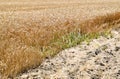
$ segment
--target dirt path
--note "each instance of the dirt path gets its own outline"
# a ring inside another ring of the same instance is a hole
[[[112,31],[112,37],[105,37],[101,36],[101,37],[97,39],[93,39],[89,44],[87,42],[83,42],[81,45],[68,49],[65,50],[59,53],[58,55],[51,59],[47,58],[38,68],[32,69],[25,73],[24,73],[17,77],[19,79],[56,79],[54,78],[59,79],[120,79],[120,28],[118,31],[118,29]]]

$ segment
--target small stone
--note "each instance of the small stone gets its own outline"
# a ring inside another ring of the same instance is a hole
[[[92,69],[88,69],[87,73],[89,74],[93,73],[94,70]]]
[[[102,71],[104,72],[106,70],[103,69]]]
[[[76,53],[73,51],[71,52],[69,53]]]
[[[105,52],[108,53],[110,55],[114,56],[115,57],[113,53],[112,54],[112,50],[108,51]]]
[[[120,71],[119,69],[117,74],[120,75]]]
[[[110,58],[108,57],[104,57],[105,64],[106,62],[107,64],[110,60]]]
[[[54,70],[52,71],[56,72],[58,71]]]
[[[35,72],[39,72],[39,70],[35,70]]]
[[[51,65],[54,65],[52,62]]]
[[[96,74],[94,75],[92,75],[94,76],[90,78],[92,79],[100,79],[100,76]]]
[[[109,61],[106,61],[107,64]]]
[[[100,63],[100,66],[106,66],[102,63]]]
[[[102,50],[96,49],[95,54],[98,55],[101,51]]]
[[[115,51],[119,51],[120,49],[120,47],[116,47],[115,50]]]

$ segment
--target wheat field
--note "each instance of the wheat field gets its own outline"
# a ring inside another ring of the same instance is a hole
[[[109,29],[114,26],[120,23],[120,1],[118,0],[111,0],[113,1],[107,0],[85,0],[87,1],[79,0],[0,0],[0,78],[3,78],[14,77],[20,73],[25,71],[31,68],[37,67],[46,57],[51,57],[58,53],[59,51],[72,46],[64,46],[64,42],[62,40],[62,43],[58,41],[62,36],[67,35],[72,32],[83,33],[94,33]]]

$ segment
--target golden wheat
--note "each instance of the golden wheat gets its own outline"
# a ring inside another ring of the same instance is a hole
[[[32,11],[28,9],[23,9],[25,8],[22,4],[23,8],[20,8],[20,6],[14,5],[16,6],[11,6],[12,8],[11,10],[7,8],[9,8],[8,4],[7,7],[3,6],[3,8],[0,8],[1,13],[0,19],[1,17],[0,24],[0,75],[1,75],[7,78],[8,77],[13,77],[17,74],[24,71],[37,66],[43,61],[45,57],[54,55],[54,54],[58,53],[58,51],[62,50],[61,46],[56,46],[60,44],[58,44],[53,46],[52,43],[57,39],[61,38],[61,36],[63,36],[72,32],[76,32],[87,33],[96,32],[111,28],[112,26],[120,23],[120,12],[117,12],[113,13],[112,12],[119,10],[117,9],[107,8],[106,7],[105,12],[101,12],[101,11],[105,11],[99,8],[99,6],[97,6],[96,10],[92,11],[91,8],[93,10],[96,5],[95,4],[91,6],[89,5],[90,8],[84,6],[80,6],[68,7],[68,3],[66,6],[60,7],[62,6],[57,6],[61,8],[62,9],[54,9],[56,6],[50,10],[47,7],[47,11],[45,10],[39,11],[35,11],[33,7],[33,11]],[[107,12],[106,8],[110,10],[108,13],[112,13],[113,14],[109,14],[105,15]],[[93,12],[97,12],[95,14],[91,15]],[[83,17],[81,16],[87,15],[87,17]],[[78,8],[83,8],[82,11]],[[93,16],[97,16],[98,17],[93,18]],[[76,10],[72,10],[73,9],[74,9],[77,8]],[[8,10],[10,10],[10,14],[8,11]],[[17,10],[15,7],[17,6]],[[98,10],[102,10],[99,12]],[[91,13],[90,15],[90,11],[92,12]],[[58,13],[63,12],[60,14]],[[116,7],[119,8],[119,6]],[[49,16],[46,15],[49,14]],[[15,12],[13,11],[16,10]],[[68,10],[67,12],[65,11]],[[72,13],[71,10],[73,11]],[[55,53],[52,52],[54,51]]]

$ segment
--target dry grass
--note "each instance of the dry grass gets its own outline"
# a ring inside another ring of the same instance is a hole
[[[28,69],[33,68],[39,65],[44,59],[44,58],[49,56],[50,57],[56,54],[60,51],[66,48],[77,45],[78,44],[82,41],[86,39],[87,37],[92,38],[96,36],[96,32],[100,32],[115,26],[120,23],[120,12],[116,12],[114,13],[101,16],[98,16],[94,18],[81,22],[81,20],[76,21],[73,17],[73,19],[68,19],[62,22],[59,21],[52,25],[44,25],[46,26],[39,25],[40,20],[36,19],[39,21],[34,21],[30,18],[27,17],[27,20],[23,20],[23,18],[17,18],[13,19],[10,17],[9,19],[9,16],[12,16],[12,14],[8,15],[9,14],[3,15],[1,15],[2,20],[0,20],[0,44],[0,75],[1,75],[7,78],[8,77],[13,77],[17,74],[21,72],[23,72]],[[76,39],[78,36],[78,34],[85,34],[87,33],[89,34],[87,36],[81,35],[77,40],[73,40]],[[49,21],[49,20],[45,18],[42,22],[46,20]],[[17,20],[17,23],[20,22],[19,24],[15,24],[16,22]],[[95,33],[95,35],[93,34],[89,35],[91,33]],[[0,10],[1,11],[2,11],[2,7]],[[3,11],[5,11],[8,9],[6,8],[7,9]],[[18,11],[20,10],[18,9],[17,9]]]
[[[98,16],[94,19],[90,20],[88,20],[80,24],[81,29],[82,33],[88,33],[102,31],[102,30],[111,28],[115,25],[120,23],[120,12],[115,12],[117,13],[109,14],[108,14],[104,16]]]
[[[35,67],[41,63],[41,62],[46,56],[53,55],[64,48],[62,46],[58,46],[62,44],[56,44],[52,45],[54,42],[57,43],[53,40],[59,39],[66,34],[68,34],[72,32],[77,32],[88,33],[102,31],[106,29],[111,28],[111,26],[115,25],[119,23],[120,23],[120,12],[115,13],[102,16],[101,16],[94,18],[96,19],[88,20],[84,22],[78,26],[74,26],[74,22],[70,22],[68,21],[63,25],[59,26],[44,27],[40,27],[33,25],[34,27],[27,26],[18,28],[13,28],[15,27],[9,28],[1,28],[0,33],[0,45],[1,43],[0,50],[0,68],[0,73],[5,76],[14,76],[18,73],[25,70],[30,68]],[[81,32],[80,30],[81,28]],[[103,25],[104,24],[106,25]]]

